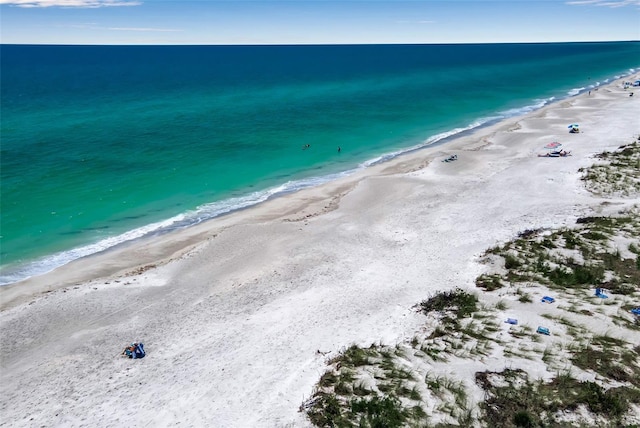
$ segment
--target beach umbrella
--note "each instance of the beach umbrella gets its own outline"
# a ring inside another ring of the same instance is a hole
[[[569,128],[576,128],[580,126],[577,124],[572,124],[567,127]]]

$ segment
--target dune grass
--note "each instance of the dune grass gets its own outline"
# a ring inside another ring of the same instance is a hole
[[[631,408],[631,404],[640,404],[640,389],[627,387],[619,387],[606,389],[594,382],[577,380],[568,373],[560,373],[549,382],[530,380],[525,371],[507,369],[501,372],[476,372],[476,381],[485,393],[486,398],[480,405],[482,412],[482,419],[486,426],[499,427],[577,426],[573,424],[563,424],[563,416],[576,410],[581,407],[595,416],[581,421],[584,426],[614,427],[623,426],[623,417]],[[594,425],[594,419],[598,421]]]
[[[606,288],[611,294],[630,295],[639,291],[640,277],[640,256],[635,252],[640,245],[640,209],[635,207],[616,217],[593,217],[578,219],[578,225],[572,229],[566,228],[556,231],[535,232],[490,250],[486,253],[504,260],[504,271],[499,273],[485,273],[476,280],[476,285],[486,291],[493,291],[507,287],[530,283],[538,283],[556,290]],[[616,244],[627,241],[629,250],[626,257],[622,256]]]
[[[311,397],[300,406],[313,425],[321,427],[517,427],[566,426],[633,427],[640,423],[640,346],[607,335],[594,335],[589,328],[562,315],[542,314],[557,327],[553,334],[564,337],[562,344],[540,336],[531,325],[510,325],[506,331],[498,320],[511,305],[504,299],[490,305],[483,302],[483,296],[457,288],[436,294],[419,303],[416,308],[427,317],[427,326],[406,342],[393,346],[373,344],[368,347],[350,346],[328,361],[329,368],[320,378]],[[564,302],[556,308],[584,317],[602,316],[624,329],[640,329],[640,317],[631,316],[630,311],[640,299],[640,207],[636,206],[616,216],[591,216],[578,219],[575,227],[556,230],[531,229],[521,232],[514,240],[487,250],[484,256],[501,261],[499,271],[485,273],[475,280],[477,288],[487,293],[503,292],[508,287],[517,305],[533,303],[532,289],[552,290]],[[640,195],[640,143],[634,142],[614,152],[600,155],[598,164],[581,171],[587,188],[602,195]],[[460,377],[440,373],[433,367],[453,359],[476,364],[488,357],[507,359],[509,367],[497,372],[475,371],[475,386],[466,385]],[[556,373],[549,380],[531,379],[525,370],[529,361],[545,364],[548,373]],[[592,294],[595,287],[605,288],[615,299],[598,299]],[[482,390],[483,399],[473,402],[472,387]],[[586,381],[573,377],[572,371],[586,375]]]
[[[582,168],[580,171],[586,187],[592,192],[603,195],[613,195],[630,196],[640,194],[640,142],[635,141],[630,144],[620,146],[615,152],[604,152],[596,156],[599,161],[598,163],[587,168]]]
[[[606,379],[622,383],[628,383],[640,389],[640,345],[634,347],[622,340],[605,336],[598,336],[591,339],[590,343],[586,346],[582,347],[575,352],[572,357],[572,363],[576,366],[584,370],[593,372]]]

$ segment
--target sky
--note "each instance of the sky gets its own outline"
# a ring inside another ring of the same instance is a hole
[[[284,44],[459,43],[603,41],[640,40],[640,0],[354,0],[344,1],[322,0],[224,0],[0,0],[0,42],[4,44],[182,44]]]

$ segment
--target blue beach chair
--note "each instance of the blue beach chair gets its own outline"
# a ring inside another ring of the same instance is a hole
[[[546,335],[550,335],[550,332],[548,328],[539,326],[538,325],[537,332],[538,333]]]
[[[544,296],[541,300],[542,303],[554,303],[555,301],[555,299],[549,296]]]
[[[640,316],[640,307],[636,308],[635,308],[630,311],[635,315],[636,315]]]
[[[608,298],[608,296],[607,295],[603,293],[601,288],[596,288],[595,292],[595,296],[601,298]]]

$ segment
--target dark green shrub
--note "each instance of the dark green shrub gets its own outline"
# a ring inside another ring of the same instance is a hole
[[[320,387],[327,387],[331,386],[335,384],[338,378],[337,377],[333,372],[334,371],[328,371],[323,374],[318,383],[319,388]]]
[[[529,428],[535,426],[535,421],[533,417],[525,410],[520,411],[516,412],[513,418],[513,423],[518,427],[522,427]]]
[[[605,391],[597,384],[593,382],[582,382],[583,387],[580,391],[582,400],[589,408],[592,412],[597,413],[605,414],[616,417],[623,415],[627,411],[628,403],[621,397],[613,394],[609,391]]]
[[[360,416],[359,426],[363,427],[380,428],[389,428],[402,427],[407,419],[407,414],[402,408],[399,400],[391,397],[386,397],[380,398],[376,396],[370,400],[364,399],[359,399],[351,401],[351,412]]]
[[[584,238],[596,241],[603,241],[608,239],[609,238],[605,235],[601,233],[593,231],[589,231],[582,234]]]
[[[487,291],[493,291],[502,288],[504,286],[500,279],[500,275],[489,275],[483,274],[477,278],[475,282],[477,287],[481,288]]]
[[[545,272],[545,276],[552,282],[557,285],[565,286],[582,285],[598,285],[604,277],[604,271],[603,267],[593,266],[571,265],[572,271],[558,268]]]
[[[477,311],[478,298],[474,295],[466,292],[458,288],[454,290],[440,293],[420,303],[421,310],[426,314],[432,311],[456,310],[459,318],[468,316]]]
[[[370,364],[368,356],[367,350],[361,348],[356,345],[352,345],[342,354],[341,359],[342,365],[355,367],[362,366]]]
[[[515,269],[521,266],[521,264],[519,260],[515,257],[511,255],[507,254],[504,256],[505,260],[505,268],[508,269]]]
[[[307,411],[308,416],[313,425],[320,427],[332,427],[345,426],[346,422],[342,416],[341,406],[337,398],[332,394],[320,394],[314,403],[312,408]]]

